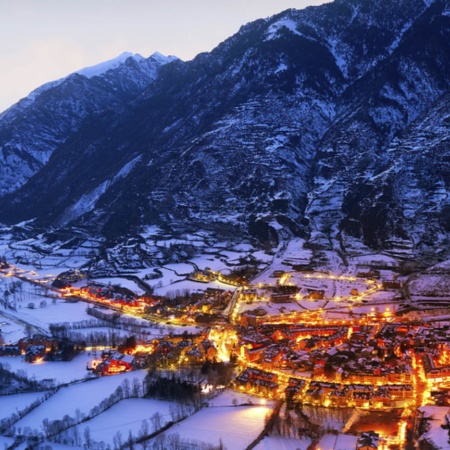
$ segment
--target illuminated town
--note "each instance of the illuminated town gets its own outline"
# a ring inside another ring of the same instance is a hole
[[[132,338],[102,351],[88,363],[87,370],[97,375],[111,375],[144,368],[168,369],[173,371],[188,367],[203,367],[207,364],[225,364],[234,368],[225,382],[232,390],[258,397],[261,402],[272,401],[278,413],[282,402],[287,410],[299,407],[319,407],[334,411],[341,409],[359,411],[372,418],[370,425],[364,429],[353,428],[350,422],[343,431],[359,434],[360,440],[369,439],[379,449],[404,449],[413,438],[417,439],[421,418],[420,407],[424,405],[449,405],[450,371],[450,328],[444,319],[417,313],[406,305],[400,294],[402,282],[394,272],[367,268],[351,276],[305,270],[272,270],[249,281],[242,275],[227,275],[207,269],[190,273],[189,279],[198,284],[216,282],[218,287],[208,287],[196,293],[185,293],[171,298],[147,294],[138,296],[128,289],[89,280],[86,275],[78,271],[66,272],[58,276],[39,278],[35,272],[28,272],[5,262],[1,270],[4,277],[16,277],[39,285],[70,301],[83,301],[88,303],[98,317],[109,313],[131,316],[155,323],[170,323],[182,327],[200,325],[200,332],[186,332],[147,340]],[[15,347],[17,354],[28,355],[29,362],[39,362],[55,353],[58,343],[54,341],[22,341]],[[317,443],[324,430],[319,426],[305,423],[302,432]],[[14,353],[5,344],[1,354]]]

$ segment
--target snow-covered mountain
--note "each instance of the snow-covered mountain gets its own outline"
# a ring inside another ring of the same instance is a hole
[[[11,223],[36,218],[36,225],[58,227],[82,226],[111,238],[130,234],[143,224],[158,224],[176,230],[208,229],[224,235],[245,234],[272,244],[282,235],[302,235],[313,248],[338,250],[344,257],[352,253],[355,242],[390,252],[397,257],[445,258],[450,230],[449,161],[450,10],[445,0],[338,0],[321,6],[288,11],[246,25],[210,53],[200,54],[192,61],[167,64],[131,57],[115,68],[89,79],[77,74],[8,110],[0,118],[0,145],[3,154],[2,179],[4,196],[0,203],[1,220]],[[70,114],[62,107],[70,103]]]
[[[95,115],[109,111],[119,112],[136,96],[156,78],[159,68],[176,59],[156,53],[146,59],[137,54],[123,53],[116,58],[91,67],[84,68],[64,78],[47,83],[36,90],[0,115],[0,194],[13,192],[21,186],[47,163],[54,150],[64,142],[69,136],[78,131],[83,121]]]

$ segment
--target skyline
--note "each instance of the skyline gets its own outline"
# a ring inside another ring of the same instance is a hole
[[[185,60],[193,59],[198,53],[210,51],[223,41],[238,31],[241,26],[256,19],[268,17],[289,8],[303,9],[308,6],[315,6],[328,2],[321,0],[280,0],[276,2],[269,0],[251,0],[243,1],[231,0],[214,4],[205,0],[193,0],[188,3],[182,0],[168,0],[162,5],[153,0],[135,0],[125,3],[119,0],[98,0],[94,3],[83,0],[76,2],[60,2],[53,0],[11,2],[7,0],[0,0],[1,21],[0,34],[4,69],[0,74],[0,113],[44,83],[61,78],[85,67],[92,66],[113,58],[126,51],[147,57],[157,51],[165,55],[173,55]]]

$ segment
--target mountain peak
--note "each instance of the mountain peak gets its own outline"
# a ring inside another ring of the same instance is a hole
[[[117,67],[125,62],[128,58],[132,57],[138,60],[143,59],[141,55],[128,52],[124,52],[118,56],[114,58],[95,65],[86,67],[75,72],[88,78],[101,75],[109,70]]]
[[[150,55],[149,59],[154,60],[163,64],[179,59],[178,57],[171,55],[166,56],[161,53],[156,51],[151,55]]]

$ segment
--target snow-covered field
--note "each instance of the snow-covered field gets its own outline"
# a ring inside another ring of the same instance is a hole
[[[193,292],[204,292],[207,288],[211,288],[229,290],[233,290],[234,288],[227,284],[218,281],[214,281],[207,283],[198,282],[189,280],[182,280],[175,282],[169,283],[160,287],[155,287],[155,293],[159,295],[168,295],[186,291]]]
[[[16,425],[23,428],[28,427],[31,429],[40,429],[43,419],[55,420],[60,419],[65,415],[76,417],[78,409],[82,415],[86,415],[103,400],[107,398],[127,379],[131,384],[135,377],[140,384],[145,377],[146,371],[136,371],[109,377],[104,377],[80,383],[76,383],[66,387],[62,388],[45,402],[21,419]]]
[[[148,422],[150,430],[153,431],[152,425],[152,417],[157,411],[160,415],[161,421],[161,426],[163,426],[172,419],[170,411],[172,403],[158,400],[136,398],[138,399],[126,399],[115,405],[100,415],[82,424],[82,428],[89,427],[93,439],[98,442],[102,441],[112,446],[114,435],[120,432],[124,439],[129,437],[130,431],[132,436],[137,437],[142,427],[144,419]]]
[[[36,379],[38,382],[47,379],[54,379],[58,385],[84,379],[91,373],[86,370],[86,364],[94,358],[87,351],[78,355],[71,361],[64,362],[62,361],[43,361],[39,363],[31,363],[25,362],[22,356],[17,356],[13,357],[5,356],[0,357],[0,363],[4,366],[8,367],[15,372],[20,371],[26,374],[28,378]]]
[[[44,299],[41,297],[32,302],[36,305],[33,309],[24,305],[20,305],[16,311],[6,311],[11,316],[45,330],[48,332],[50,324],[70,321],[71,322],[78,322],[84,320],[92,319],[93,318],[86,313],[87,305],[83,302],[67,302],[63,300],[55,299],[54,304],[51,299],[46,299],[46,305],[40,308],[39,304]]]
[[[319,448],[322,450],[345,450],[356,449],[357,436],[355,436],[344,434],[327,434],[322,437],[317,446]]]
[[[245,449],[258,435],[262,430],[264,426],[264,419],[266,415],[271,409],[267,406],[235,406],[228,407],[210,407],[202,409],[194,415],[175,425],[166,434],[178,433],[184,439],[192,440],[196,439],[216,445],[219,445],[220,439],[227,449]]]
[[[270,436],[265,438],[253,448],[256,450],[307,450],[311,443],[311,440],[308,438],[298,439],[281,437],[279,436]],[[350,446],[347,450],[353,449]],[[322,449],[322,447],[319,448]]]
[[[23,410],[30,405],[35,401],[43,397],[45,393],[39,392],[33,393],[25,393],[21,394],[0,396],[0,408],[1,414],[0,419],[8,416],[13,413],[18,412]]]

